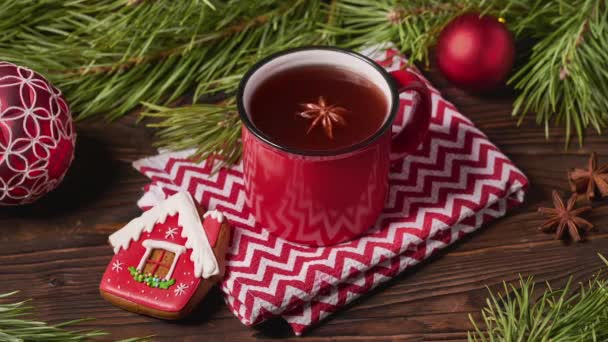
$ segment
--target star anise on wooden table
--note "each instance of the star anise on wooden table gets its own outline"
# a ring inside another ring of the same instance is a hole
[[[587,169],[575,168],[568,172],[568,178],[572,192],[577,193],[585,193],[588,199],[591,200],[596,196],[596,188],[602,198],[608,195],[608,164],[605,164],[598,168],[597,165],[597,156],[595,152],[592,152],[589,159]]]
[[[547,221],[538,228],[545,233],[556,231],[556,239],[563,239],[567,230],[571,238],[577,242],[583,240],[578,230],[580,229],[586,232],[593,228],[593,224],[578,216],[587,211],[591,210],[591,206],[586,206],[574,209],[576,203],[577,195],[576,193],[572,194],[565,206],[564,203],[555,189],[552,193],[554,208],[546,208],[542,207],[538,209],[538,211],[548,216]]]
[[[300,105],[304,108],[304,111],[296,113],[297,115],[304,118],[313,120],[307,131],[307,135],[315,127],[320,124],[323,126],[326,135],[331,139],[333,139],[333,129],[334,123],[343,126],[347,125],[343,116],[347,111],[345,108],[334,105],[328,105],[323,96],[319,96],[317,103],[304,103]]]

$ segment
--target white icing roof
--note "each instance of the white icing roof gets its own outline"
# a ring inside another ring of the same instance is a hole
[[[167,217],[179,213],[178,224],[182,227],[181,236],[187,239],[185,245],[186,248],[192,249],[191,260],[194,264],[194,274],[198,277],[208,278],[219,273],[220,269],[204,230],[196,205],[188,192],[178,192],[156,206],[129,222],[126,226],[109,236],[109,241],[116,254],[121,248],[127,250],[131,241],[138,241],[142,232],[151,232],[154,227],[157,223],[163,223]],[[223,222],[223,215],[216,211],[205,213],[205,217],[209,215],[220,222]]]

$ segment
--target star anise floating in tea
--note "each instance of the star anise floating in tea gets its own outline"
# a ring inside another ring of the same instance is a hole
[[[314,128],[320,124],[322,125],[326,135],[332,140],[334,136],[333,131],[334,124],[344,126],[346,125],[346,121],[343,116],[347,111],[345,108],[334,105],[328,105],[323,96],[319,96],[317,103],[305,103],[301,104],[304,110],[296,114],[299,116],[308,119],[313,120],[307,131],[307,134],[311,132],[313,128]]]
[[[575,168],[568,172],[568,178],[572,192],[577,193],[585,193],[588,199],[591,200],[595,197],[596,191],[603,197],[608,196],[608,164],[605,164],[598,168],[597,165],[597,156],[595,152],[592,152],[589,159],[587,169]]]
[[[577,242],[582,240],[579,230],[586,232],[593,228],[593,224],[578,216],[587,211],[591,210],[591,206],[586,206],[574,209],[578,195],[576,193],[572,194],[565,206],[565,204],[555,189],[552,193],[554,208],[546,208],[542,207],[538,209],[538,211],[548,216],[547,221],[539,227],[542,232],[551,232],[556,231],[556,239],[564,239],[566,231],[567,231],[571,238]]]

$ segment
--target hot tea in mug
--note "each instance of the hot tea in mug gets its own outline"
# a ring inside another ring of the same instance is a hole
[[[253,124],[273,140],[283,146],[300,150],[332,150],[351,146],[372,136],[381,126],[385,119],[389,107],[384,94],[373,82],[343,67],[320,65],[306,65],[285,70],[266,79],[253,94],[250,105]]]
[[[391,160],[402,158],[415,149],[429,130],[431,103],[429,90],[416,75],[402,70],[391,75],[373,61],[355,52],[329,47],[307,47],[280,52],[257,63],[244,77],[240,84],[237,96],[239,114],[242,121],[243,168],[246,203],[259,224],[273,234],[291,241],[314,246],[335,244],[355,238],[368,231],[374,224],[383,208],[388,190],[388,175]],[[399,93],[408,90],[416,92],[420,100],[404,122],[404,128],[393,136],[391,127],[399,109]]]

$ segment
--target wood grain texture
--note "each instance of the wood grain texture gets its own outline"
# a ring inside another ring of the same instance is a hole
[[[481,97],[469,94],[447,84],[434,70],[427,74],[434,84],[527,174],[532,185],[525,204],[515,209],[506,217],[487,225],[479,231],[356,301],[300,338],[293,337],[286,323],[277,318],[252,329],[244,326],[226,309],[218,289],[214,289],[190,318],[180,322],[166,322],[129,313],[107,304],[98,294],[98,283],[112,252],[106,241],[108,235],[139,214],[136,202],[148,180],[130,167],[131,161],[154,153],[152,131],[135,124],[135,114],[113,124],[78,123],[79,134],[76,160],[63,185],[56,191],[34,205],[17,208],[0,208],[0,277],[3,291],[21,290],[18,299],[33,298],[38,319],[54,322],[93,316],[96,320],[80,327],[108,330],[116,339],[153,334],[158,341],[230,341],[290,338],[305,341],[462,341],[471,327],[466,314],[472,313],[476,316],[485,302],[486,286],[496,289],[502,280],[515,281],[519,275],[535,275],[539,284],[548,281],[559,287],[572,275],[577,282],[587,280],[601,265],[597,252],[608,254],[608,206],[600,202],[588,217],[597,228],[584,243],[570,244],[557,241],[535,229],[543,220],[536,212],[536,207],[549,205],[551,189],[567,192],[566,169],[585,165],[590,150],[598,151],[600,161],[608,162],[608,137],[589,132],[584,148],[577,148],[576,141],[566,152],[562,128],[552,129],[549,141],[545,141],[543,129],[535,125],[533,116],[527,117],[519,127],[510,115],[513,92],[505,89]]]

